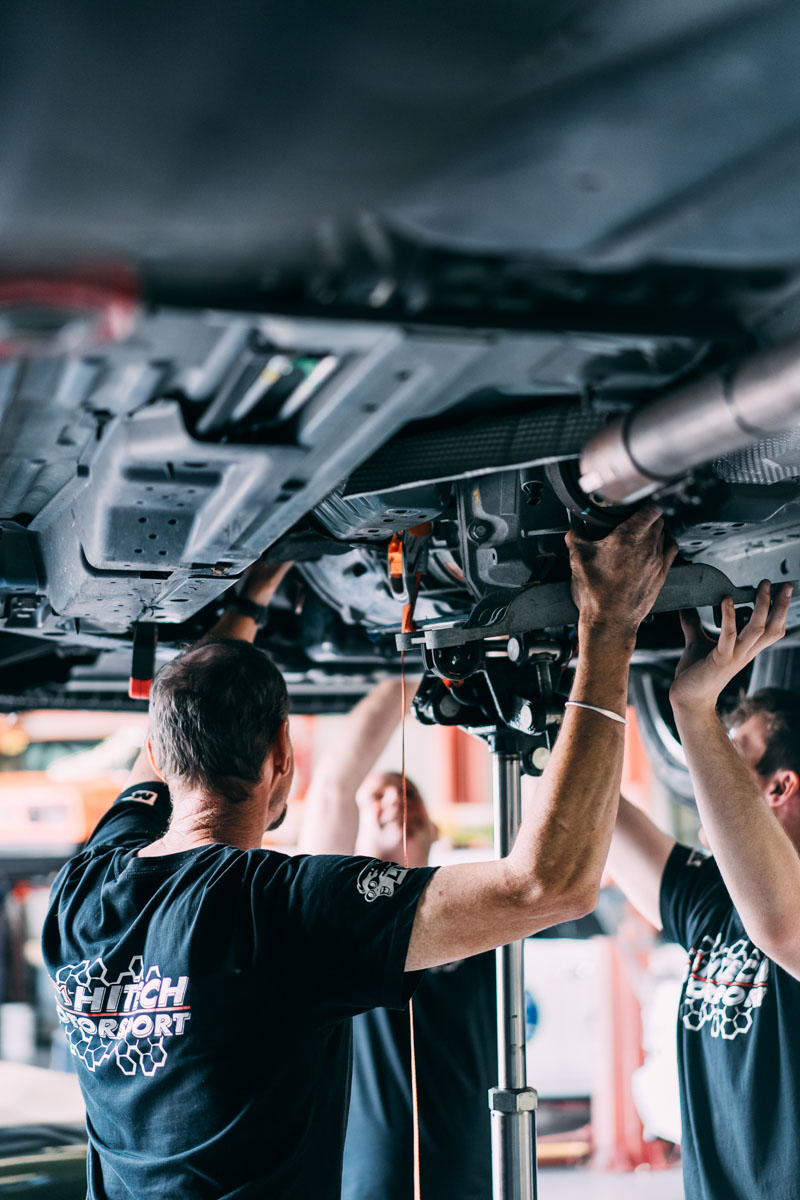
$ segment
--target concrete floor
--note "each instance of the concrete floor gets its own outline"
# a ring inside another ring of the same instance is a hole
[[[76,1075],[0,1060],[0,1127],[43,1124],[84,1125],[85,1111]]]
[[[53,1123],[81,1125],[85,1114],[76,1075],[0,1061],[0,1128],[5,1125]],[[642,1170],[630,1173],[611,1173],[584,1167],[561,1168],[545,1167],[539,1169],[538,1200],[684,1200],[680,1167],[659,1171]]]
[[[684,1200],[681,1170],[641,1171],[623,1174],[603,1172],[578,1167],[574,1168],[547,1168],[539,1171],[538,1200]]]

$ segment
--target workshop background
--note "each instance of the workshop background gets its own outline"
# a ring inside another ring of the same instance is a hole
[[[667,945],[630,907],[607,879],[596,914],[527,940],[525,949],[528,1079],[539,1092],[539,1156],[542,1195],[576,1196],[591,1171],[594,1196],[634,1193],[667,1200],[682,1196],[679,1165],[680,1123],[675,1055],[675,1015],[685,955],[678,947]],[[82,1197],[84,1184],[83,1110],[67,1044],[56,1018],[51,986],[42,967],[39,941],[50,881],[62,862],[81,844],[122,786],[144,736],[147,718],[136,714],[44,710],[0,718],[0,1192],[25,1196],[33,1185],[41,1197]],[[491,761],[485,744],[454,727],[426,727],[409,718],[405,731],[408,774],[418,785],[442,834],[433,851],[434,863],[492,857]],[[676,837],[697,844],[697,814],[674,800],[654,778],[640,741],[633,711],[629,710],[623,791]],[[300,825],[305,792],[321,752],[340,733],[342,717],[292,717],[297,772],[287,821],[264,842],[292,854]],[[399,729],[377,765],[397,769],[402,755]],[[536,804],[536,779],[523,779],[523,804]]]

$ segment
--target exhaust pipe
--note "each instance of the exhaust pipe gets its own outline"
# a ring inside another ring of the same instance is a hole
[[[791,342],[759,352],[732,372],[716,373],[687,386],[637,412],[613,422],[588,442],[580,459],[580,488],[610,505],[636,502],[694,467],[783,430],[800,421],[800,337]]]

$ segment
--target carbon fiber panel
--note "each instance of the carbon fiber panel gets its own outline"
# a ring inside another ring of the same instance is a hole
[[[364,495],[397,487],[463,477],[507,468],[533,465],[577,455],[585,442],[607,422],[609,416],[596,414],[575,405],[541,409],[527,414],[476,420],[457,427],[398,437],[390,441],[351,475],[345,491],[346,496]]]
[[[763,440],[735,453],[722,456],[714,461],[712,465],[716,474],[726,482],[735,483],[769,485],[783,480],[800,477],[800,429],[795,429]]]

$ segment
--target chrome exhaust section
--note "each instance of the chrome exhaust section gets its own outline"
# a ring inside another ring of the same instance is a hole
[[[800,337],[788,343],[759,352],[733,371],[709,376],[609,425],[586,445],[580,460],[580,489],[608,504],[626,504],[640,500],[687,471],[718,456],[742,448],[773,433],[783,431],[800,421]]]

